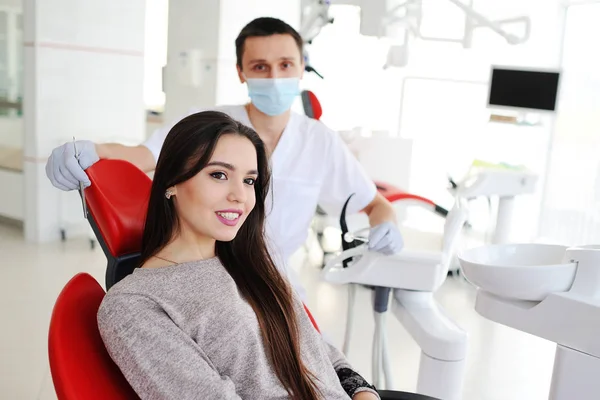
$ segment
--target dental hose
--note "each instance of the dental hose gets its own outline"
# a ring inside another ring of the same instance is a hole
[[[388,308],[391,288],[381,287],[374,287],[374,308],[375,330],[373,342],[373,355],[372,359],[373,379],[373,383],[377,388],[382,388],[381,372],[383,370],[386,386],[388,389],[393,386],[391,374],[391,367],[389,357],[389,352],[386,329],[386,313]]]

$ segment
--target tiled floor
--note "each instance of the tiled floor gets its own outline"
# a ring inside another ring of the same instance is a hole
[[[14,400],[56,400],[47,360],[47,328],[54,301],[61,288],[76,273],[84,270],[103,282],[105,259],[100,249],[91,250],[87,238],[71,239],[64,243],[34,245],[23,243],[20,230],[0,224],[0,314],[4,320],[0,332],[0,398]],[[468,365],[464,385],[464,400],[542,400],[547,399],[554,354],[554,345],[546,341],[485,320],[473,311],[474,291],[469,284],[458,278],[449,278],[436,296],[447,311],[469,334]],[[295,257],[295,265],[308,291],[309,306],[320,325],[333,342],[341,346],[345,319],[346,288],[333,286],[319,281],[319,269],[303,251]],[[396,390],[415,390],[420,350],[396,320],[390,315],[388,327]],[[355,331],[349,356],[350,360],[366,377],[370,378],[370,354],[373,325],[369,292],[362,288],[358,291]]]

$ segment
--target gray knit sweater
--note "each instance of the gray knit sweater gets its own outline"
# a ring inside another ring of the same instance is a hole
[[[251,307],[241,296],[234,281],[217,258],[153,269],[138,269],[109,290],[102,303],[98,315],[100,333],[110,355],[141,399],[274,399],[288,399],[288,394],[276,376],[266,354],[255,313]],[[295,306],[299,322],[301,355],[305,364],[318,378],[318,386],[326,400],[348,399],[355,393],[365,390],[375,393],[361,377],[353,371],[341,352],[325,342],[313,326],[304,310],[301,302],[295,297]]]

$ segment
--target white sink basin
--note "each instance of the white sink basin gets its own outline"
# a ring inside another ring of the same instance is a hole
[[[567,246],[540,244],[504,244],[483,246],[463,251],[458,256],[463,272],[467,280],[480,289],[505,298],[518,300],[541,301],[550,293],[568,291],[573,283],[577,267],[576,263],[565,262],[564,257]]]

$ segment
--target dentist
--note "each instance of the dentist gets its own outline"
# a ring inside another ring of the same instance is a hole
[[[318,204],[329,214],[339,214],[346,199],[354,193],[348,208],[348,214],[363,211],[368,215],[370,224],[369,243],[371,250],[389,254],[400,251],[403,245],[402,237],[395,224],[395,213],[390,203],[377,192],[375,185],[338,135],[322,123],[291,111],[291,106],[299,91],[299,82],[304,72],[303,42],[298,32],[281,20],[273,18],[258,18],[246,24],[235,41],[238,73],[241,83],[246,83],[250,100],[249,104],[214,107],[255,130],[266,145],[269,155],[273,177],[271,194],[267,206],[266,235],[272,255],[278,266],[284,271],[299,294],[304,298],[304,290],[293,270],[287,267],[288,258],[306,241],[310,224]],[[65,191],[78,189],[81,181],[86,188],[91,182],[84,171],[100,159],[121,159],[131,162],[145,172],[153,171],[166,135],[178,120],[156,130],[146,142],[137,146],[126,146],[112,143],[98,144],[85,140],[76,142],[80,159],[75,158],[73,143],[67,143],[54,149],[46,164],[46,174],[54,186]],[[188,115],[202,110],[193,108]]]

